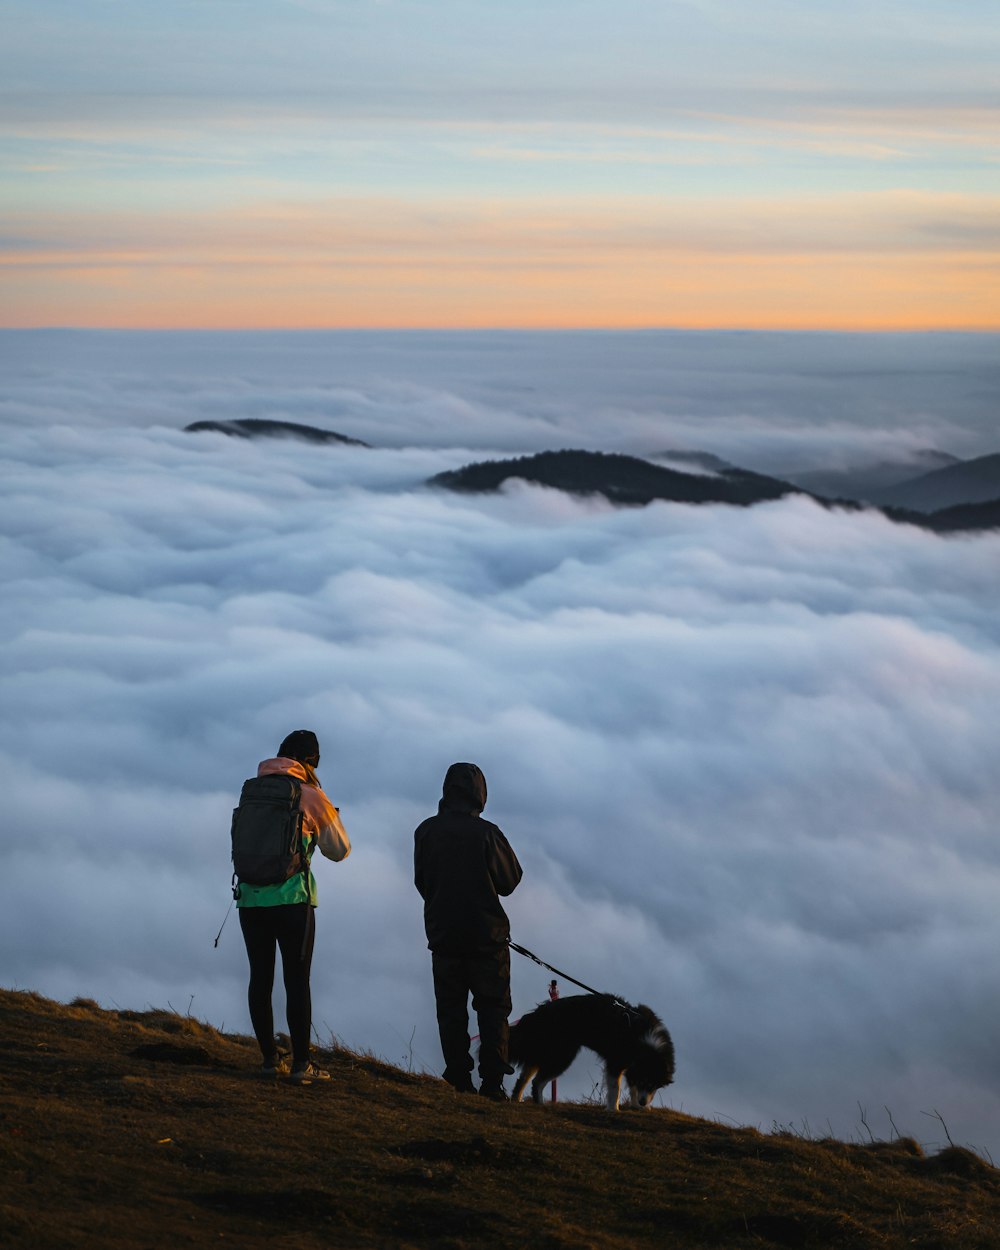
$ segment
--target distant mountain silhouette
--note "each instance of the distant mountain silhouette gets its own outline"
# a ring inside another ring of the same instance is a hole
[[[899,484],[953,465],[962,464],[958,457],[927,447],[904,461],[883,461],[874,465],[806,470],[789,474],[789,480],[809,493],[835,498],[847,498],[879,504],[896,503],[891,493]]]
[[[796,492],[797,488],[786,482],[740,469],[728,469],[716,476],[680,472],[629,455],[578,450],[544,452],[514,459],[480,462],[439,474],[431,479],[431,484],[462,492],[489,492],[498,490],[506,480],[518,478],[577,494],[601,494],[614,503],[638,505],[660,500],[689,503],[725,503],[744,506]]]
[[[974,459],[960,462],[914,478],[884,492],[880,502],[892,506],[928,512],[970,504],[977,504],[1000,499],[1000,454],[995,453]]]
[[[358,439],[299,423],[264,419],[242,418],[228,421],[218,420],[204,420],[195,422],[184,427],[185,432],[216,432],[245,439],[264,437],[292,438],[319,444],[334,443],[366,447],[371,445]]]
[[[495,493],[507,480],[520,479],[579,495],[599,494],[617,505],[642,505],[658,500],[692,504],[719,503],[746,506],[796,493],[806,495],[825,507],[856,511],[869,507],[899,524],[910,524],[940,533],[1000,528],[1000,498],[989,503],[966,505],[928,513],[902,508],[876,508],[848,498],[829,499],[806,492],[789,482],[736,468],[725,469],[716,476],[680,472],[630,455],[561,449],[513,459],[478,462],[431,477],[430,485],[465,493]]]

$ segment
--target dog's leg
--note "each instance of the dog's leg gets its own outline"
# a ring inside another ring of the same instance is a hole
[[[607,1111],[612,1112],[618,1111],[620,1103],[621,1083],[623,1075],[622,1071],[613,1071],[606,1067]]]
[[[530,1079],[534,1076],[538,1069],[527,1066],[522,1067],[515,1084],[512,1095],[511,1101],[516,1102],[521,1101],[525,1089]]]

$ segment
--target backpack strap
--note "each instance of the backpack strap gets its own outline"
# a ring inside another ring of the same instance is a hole
[[[306,903],[307,911],[305,921],[302,946],[300,952],[300,962],[304,962],[311,935],[315,930],[315,916],[311,901],[310,878],[311,866],[305,838],[304,823],[301,827],[300,835],[303,881],[306,894]]]

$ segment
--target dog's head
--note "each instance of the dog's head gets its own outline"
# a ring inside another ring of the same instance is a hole
[[[657,1090],[673,1082],[675,1062],[673,1047],[669,1032],[658,1022],[644,1036],[635,1059],[630,1063],[625,1073],[634,1101],[641,1107],[648,1107]]]

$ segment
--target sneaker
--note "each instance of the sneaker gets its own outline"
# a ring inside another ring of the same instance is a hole
[[[289,1079],[294,1083],[300,1085],[308,1085],[315,1081],[323,1081],[331,1079],[329,1072],[322,1069],[310,1062],[302,1066],[297,1066],[292,1069]]]
[[[485,1083],[480,1087],[479,1094],[495,1102],[505,1102],[509,1101],[509,1097],[502,1084],[489,1084]]]
[[[262,1065],[261,1070],[261,1076],[265,1079],[275,1079],[280,1076],[288,1075],[290,1070],[287,1060],[283,1057],[278,1056],[271,1060],[265,1060]]]

